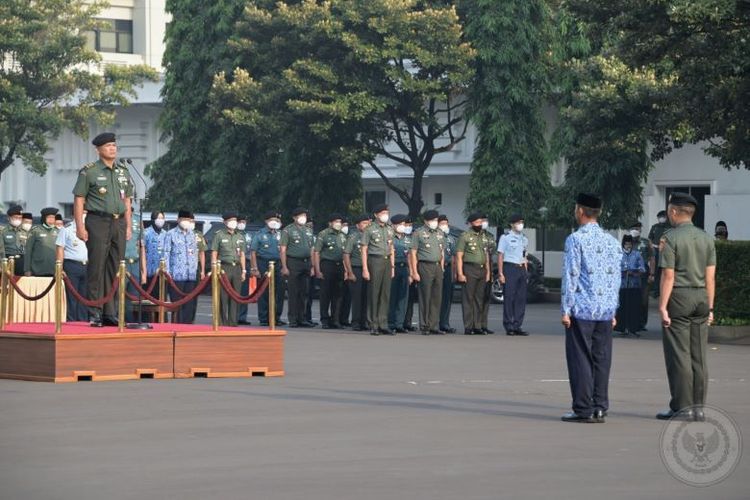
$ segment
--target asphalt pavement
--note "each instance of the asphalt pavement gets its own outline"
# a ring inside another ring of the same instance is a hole
[[[60,384],[0,380],[0,499],[24,500],[69,499],[304,499],[308,500],[427,499],[750,499],[750,464],[747,452],[730,477],[708,488],[689,486],[672,477],[660,458],[660,437],[665,424],[653,416],[667,405],[668,392],[659,332],[650,330],[641,339],[615,338],[610,390],[611,408],[606,424],[569,424],[558,419],[570,406],[563,337],[556,304],[530,304],[525,325],[530,337],[507,337],[501,331],[502,306],[492,305],[490,326],[499,333],[487,336],[424,336],[413,334],[384,337],[344,331],[290,329],[286,342],[285,378],[153,380]],[[750,428],[749,346],[709,346],[709,403],[727,412],[741,431]],[[202,299],[198,319],[208,324],[207,301]],[[454,304],[452,325],[460,330],[460,305]],[[252,306],[251,321],[258,323]]]

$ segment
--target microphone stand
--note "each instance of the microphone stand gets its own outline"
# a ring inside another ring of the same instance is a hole
[[[141,264],[141,255],[144,248],[143,206],[147,198],[145,194],[147,190],[147,185],[144,178],[135,167],[131,159],[128,158],[124,161],[133,169],[128,169],[135,172],[143,184],[144,186],[144,196],[138,200],[136,192],[136,196],[139,206],[139,229],[138,246],[137,250],[138,254],[139,276],[140,276]],[[139,299],[138,308],[138,323],[128,323],[126,326],[127,329],[134,329],[143,330],[154,329],[151,324],[142,322],[142,308],[143,298],[139,289],[138,295]]]

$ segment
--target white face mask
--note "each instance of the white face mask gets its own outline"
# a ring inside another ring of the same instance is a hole
[[[295,219],[298,225],[304,225],[307,223],[307,219],[306,215],[303,215],[299,216]]]
[[[10,218],[9,220],[9,224],[13,227],[17,227],[21,225],[22,221],[22,219],[18,218]]]
[[[195,222],[191,222],[193,221],[189,222],[189,229],[190,231],[194,231],[196,226]]]
[[[231,230],[235,230],[237,228],[238,224],[236,220],[231,220],[227,222],[226,223],[226,227]]]
[[[179,227],[184,230],[189,230],[190,228],[190,222],[187,220],[181,220],[179,223]]]
[[[481,228],[485,230],[489,227],[489,225],[488,221],[483,221],[481,225]]]
[[[246,223],[242,222],[244,223],[238,223],[237,225],[237,229],[243,231],[246,229]]]
[[[349,233],[349,226],[344,226],[341,228],[341,232],[346,235]]]
[[[630,246],[624,246],[623,249],[625,253],[630,253],[632,249],[632,247]]]
[[[399,233],[405,233],[406,227],[404,224],[400,224],[396,226],[396,231]]]
[[[278,221],[272,221],[274,220],[267,222],[267,226],[272,230],[277,230],[281,227],[281,223]]]
[[[667,222],[667,218],[665,217],[659,217],[658,220],[658,222],[662,224]]]
[[[406,226],[404,230],[404,234],[408,235],[412,234],[413,228],[413,226]]]
[[[433,221],[428,221],[426,224],[429,229],[433,230],[437,229],[438,225],[438,222],[435,220],[431,220]]]
[[[165,224],[165,220],[161,218],[157,218],[154,222],[154,226],[157,228],[161,229],[164,225]]]
[[[636,238],[640,237],[640,231],[638,230],[631,230],[630,233],[632,237]]]
[[[378,216],[378,220],[382,223],[384,223],[384,224],[388,222],[390,218],[389,213],[385,212],[387,213],[382,213]]]
[[[440,229],[446,234],[449,234],[450,230],[450,229],[449,225],[445,224],[447,225],[440,225]]]
[[[341,222],[334,222],[331,227],[333,227],[331,228],[339,232],[342,228],[342,226],[343,226]]]
[[[26,231],[30,231],[32,227],[32,224],[30,223],[22,223],[21,226],[22,229]]]
[[[514,225],[514,228],[516,232],[520,232],[523,231],[524,227],[524,225],[523,223],[519,223]]]

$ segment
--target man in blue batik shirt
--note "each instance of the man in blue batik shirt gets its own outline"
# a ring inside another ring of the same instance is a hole
[[[621,275],[620,270],[622,251],[617,239],[602,230],[596,221],[601,213],[602,201],[598,197],[584,193],[577,195],[575,216],[580,228],[566,239],[562,275],[561,302],[562,322],[566,329],[566,355],[572,399],[572,412],[564,415],[561,420],[568,422],[604,423],[608,408],[608,383],[611,364],[612,334],[618,303]]]
[[[192,224],[193,214],[185,210],[179,210],[178,215],[178,226],[168,231],[164,239],[164,255],[167,271],[183,294],[189,294],[195,289],[197,281],[198,261],[198,247]],[[196,313],[197,299],[193,299],[182,306],[173,313],[177,316],[175,323],[193,323]],[[170,301],[175,302],[184,297],[169,286]]]

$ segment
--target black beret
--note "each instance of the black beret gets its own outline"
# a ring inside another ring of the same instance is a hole
[[[22,218],[25,219],[33,219],[33,214],[29,212],[25,212],[22,214]]]
[[[727,228],[727,223],[721,220],[716,222],[715,227],[722,227]]]
[[[239,220],[246,221],[248,220],[246,215],[238,215],[238,222]]]
[[[8,209],[7,214],[9,216],[17,215],[21,215],[22,213],[22,207],[18,205],[13,205],[15,206],[12,206]]]
[[[98,135],[92,140],[92,144],[97,147],[101,146],[108,143],[116,142],[116,138],[114,133],[109,132],[105,132]]]
[[[361,214],[359,215],[358,215],[353,218],[353,222],[354,224],[358,224],[364,221],[366,221],[370,220],[370,216],[367,214]]]
[[[264,220],[275,218],[281,219],[281,214],[274,210],[271,210],[264,213]]]
[[[602,200],[595,195],[586,193],[579,193],[576,199],[577,204],[588,208],[599,209],[602,207]]]
[[[439,217],[439,213],[435,210],[429,210],[425,212],[424,211],[423,218],[425,221],[436,219]]]
[[[376,214],[380,212],[388,210],[388,205],[384,203],[374,206],[373,213]]]
[[[58,221],[62,221],[63,219],[63,218],[62,214],[58,213],[55,216],[55,220]]]
[[[637,228],[635,227],[641,228],[643,227],[642,223],[639,221],[635,221],[628,227],[633,228]]]
[[[667,216],[667,212],[665,210],[661,210],[661,211],[657,213],[657,217],[665,217]]]
[[[412,217],[407,215],[404,221],[404,223],[411,224],[413,224],[413,220]]]
[[[193,218],[193,216],[191,212],[187,210],[179,210],[178,213],[178,218]]]
[[[405,222],[407,218],[407,216],[403,214],[397,214],[391,217],[391,223],[395,225],[400,224]]]
[[[232,219],[232,218],[236,219],[238,216],[237,212],[231,211],[227,211],[222,214],[223,221],[224,220]]]
[[[677,206],[683,206],[692,205],[697,208],[698,204],[697,200],[692,196],[686,193],[679,192],[675,192],[670,195],[669,204]]]
[[[160,211],[152,211],[150,216],[150,220],[154,221],[158,216],[159,215],[164,213]]]
[[[295,216],[303,214],[308,214],[308,210],[306,208],[302,207],[298,207],[294,209],[292,213],[292,216]]]
[[[58,213],[60,211],[56,208],[50,207],[48,207],[41,210],[41,215],[42,217],[46,217],[50,215],[54,215]]]
[[[341,214],[337,213],[333,212],[335,213],[331,213],[328,218],[328,222],[331,222],[335,220],[342,220],[343,222],[343,217]]]
[[[438,218],[438,221],[441,222],[446,222],[449,220],[446,214],[440,214]]]
[[[515,223],[520,221],[524,219],[522,215],[518,213],[515,213],[510,216],[509,221],[511,223]]]
[[[469,222],[470,223],[483,218],[482,214],[478,212],[472,212],[467,218],[467,222]]]

